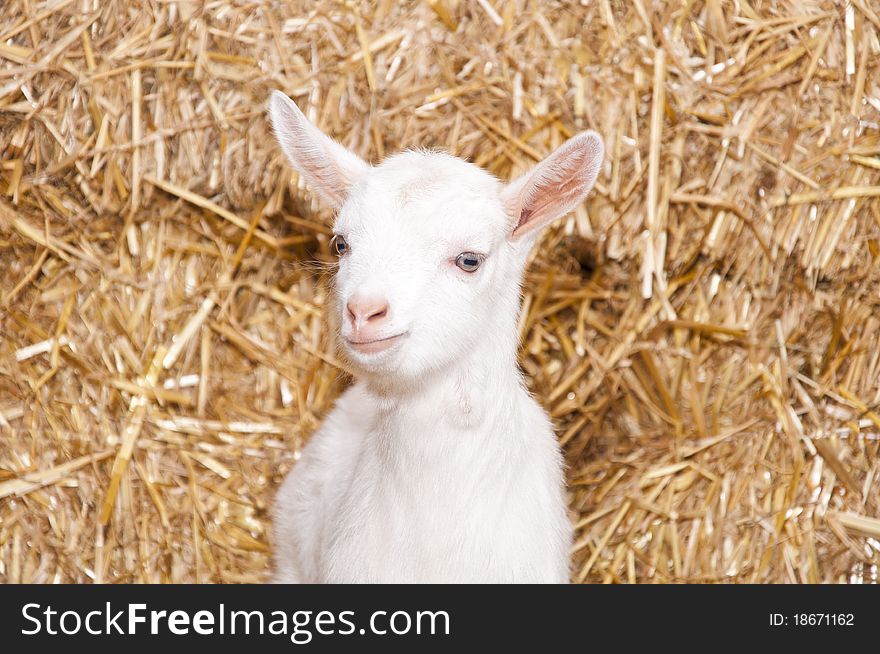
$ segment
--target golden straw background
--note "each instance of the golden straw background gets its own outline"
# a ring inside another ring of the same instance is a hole
[[[0,11],[0,582],[254,582],[266,578],[272,546],[269,511],[279,481],[348,380],[326,320],[329,214],[293,176],[268,131],[264,105],[272,88],[287,91],[325,131],[372,161],[412,145],[446,149],[507,178],[522,172],[577,130],[593,128],[606,138],[607,156],[595,193],[574,213],[547,231],[529,268],[525,284],[521,360],[532,390],[554,418],[567,460],[571,517],[577,528],[571,579],[593,582],[877,582],[880,557],[880,15],[872,0],[553,2],[482,0],[353,3],[228,0],[5,0]]]

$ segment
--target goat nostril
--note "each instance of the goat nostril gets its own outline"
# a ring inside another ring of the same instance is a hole
[[[356,327],[358,323],[367,323],[380,321],[388,316],[389,310],[389,305],[387,301],[383,300],[367,300],[360,298],[355,298],[346,303],[346,308],[349,319]]]

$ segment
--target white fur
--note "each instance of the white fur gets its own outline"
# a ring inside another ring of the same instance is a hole
[[[275,92],[269,106],[276,135],[296,170],[339,210],[333,231],[344,236],[351,249],[341,258],[334,283],[341,349],[357,372],[357,382],[342,395],[282,485],[275,504],[276,582],[568,582],[571,529],[566,513],[562,458],[547,415],[527,392],[516,362],[520,284],[528,251],[538,230],[582,201],[595,180],[602,158],[602,139],[590,132],[575,136],[530,173],[506,186],[475,166],[443,153],[411,151],[392,156],[374,169],[319,132],[285,95]],[[389,313],[372,328],[376,337],[405,334],[383,353],[362,354],[347,343],[356,328],[346,316],[346,302],[356,294],[387,298]],[[467,274],[455,266],[455,257],[465,251],[487,255],[477,272]]]

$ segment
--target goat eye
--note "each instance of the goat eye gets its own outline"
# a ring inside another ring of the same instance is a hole
[[[331,242],[331,247],[337,256],[341,256],[345,254],[349,251],[349,246],[346,240],[342,235],[337,234],[332,237]]]
[[[476,271],[484,260],[484,256],[482,255],[470,252],[465,252],[458,255],[455,260],[455,265],[462,270],[469,273]]]

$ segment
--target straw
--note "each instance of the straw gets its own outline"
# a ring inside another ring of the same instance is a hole
[[[272,548],[270,509],[280,482],[351,377],[334,348],[329,285],[331,213],[289,169],[266,124],[265,107],[271,89],[286,91],[323,129],[370,161],[407,147],[442,148],[486,167],[503,180],[519,174],[574,133],[591,128],[605,137],[607,157],[592,197],[544,234],[526,273],[520,359],[530,390],[550,414],[564,449],[571,521],[575,526],[571,579],[588,582],[877,582],[880,554],[880,17],[872,1],[782,0],[774,3],[448,0],[356,2],[133,2],[129,0],[5,0],[0,24],[0,582],[252,582],[266,579]]]

